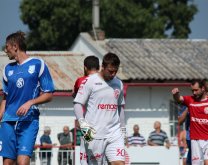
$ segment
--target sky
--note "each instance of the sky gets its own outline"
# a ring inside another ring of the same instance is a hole
[[[21,19],[20,18],[20,11],[19,7],[20,3],[21,0],[0,0],[0,51],[5,42],[6,36],[10,34],[19,30],[26,32],[28,31],[28,27],[22,23]],[[193,21],[190,23],[190,27],[192,32],[189,36],[190,39],[208,39],[208,9],[207,11],[208,5],[208,0],[194,0],[194,2],[198,7],[198,12],[195,16]]]

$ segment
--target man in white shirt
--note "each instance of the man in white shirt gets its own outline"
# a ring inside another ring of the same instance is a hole
[[[123,105],[125,104],[123,94],[123,83],[116,76],[120,63],[118,56],[112,53],[107,53],[103,59],[101,72],[86,78],[85,84],[79,90],[74,101],[74,108],[76,117],[78,120],[85,139],[81,144],[80,154],[81,164],[97,164],[101,165],[106,161],[105,158],[107,158],[107,161],[112,165],[125,165],[124,136],[122,133],[125,134],[125,122]],[[86,106],[86,113],[84,117],[83,110],[83,106]]]

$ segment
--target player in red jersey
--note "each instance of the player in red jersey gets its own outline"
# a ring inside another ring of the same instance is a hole
[[[201,164],[208,165],[208,101],[206,89],[205,85],[203,81],[196,80],[191,83],[191,88],[193,95],[191,96],[181,96],[178,88],[174,88],[172,91],[173,96],[175,100],[176,101],[183,104],[187,106],[190,114],[190,135],[192,151],[192,165],[199,165]]]
[[[87,56],[84,60],[84,75],[83,77],[79,77],[76,81],[75,83],[73,92],[72,96],[75,98],[76,95],[80,86],[82,86],[80,85],[85,83],[84,79],[85,81],[86,77],[90,75],[98,72],[99,70],[99,60],[96,56],[90,55],[92,56]]]

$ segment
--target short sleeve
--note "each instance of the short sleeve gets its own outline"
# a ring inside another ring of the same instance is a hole
[[[79,103],[83,105],[86,103],[92,91],[92,87],[93,83],[91,81],[91,84],[89,78],[87,78],[85,79],[85,83],[83,83],[82,87],[81,85],[74,100],[74,103]]]
[[[53,81],[48,68],[46,64],[44,63],[42,63],[41,66],[39,77],[41,91],[46,92],[54,92],[54,86]]]
[[[2,85],[3,92],[7,95],[8,93],[8,80],[6,74],[6,67],[4,67],[3,72]]]

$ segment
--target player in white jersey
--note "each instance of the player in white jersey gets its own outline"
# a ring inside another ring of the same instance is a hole
[[[116,76],[120,63],[118,56],[112,53],[107,53],[103,59],[101,72],[93,75],[87,78],[85,84],[79,90],[74,100],[74,104],[75,114],[78,120],[85,139],[84,144],[81,144],[81,149],[80,154],[81,164],[96,164],[100,165],[104,163],[106,157],[108,162],[112,165],[124,165],[125,158],[124,143],[124,137],[122,134],[122,129],[125,134],[125,124],[124,111],[123,104],[124,106],[123,86],[122,82]],[[82,107],[86,105],[86,113],[84,117]]]
[[[38,104],[44,103],[50,101],[52,98],[52,92],[54,91],[54,87],[52,79],[46,64],[45,64],[43,60],[36,58],[30,58],[26,53],[26,45],[25,41],[24,33],[20,32],[16,32],[9,35],[6,40],[6,45],[5,50],[10,60],[14,60],[14,61],[6,65],[3,72],[3,79],[2,83],[4,96],[0,108],[0,119],[1,123],[0,130],[0,154],[3,158],[3,165],[12,165],[16,164],[21,165],[29,165],[39,127],[39,114]]]

